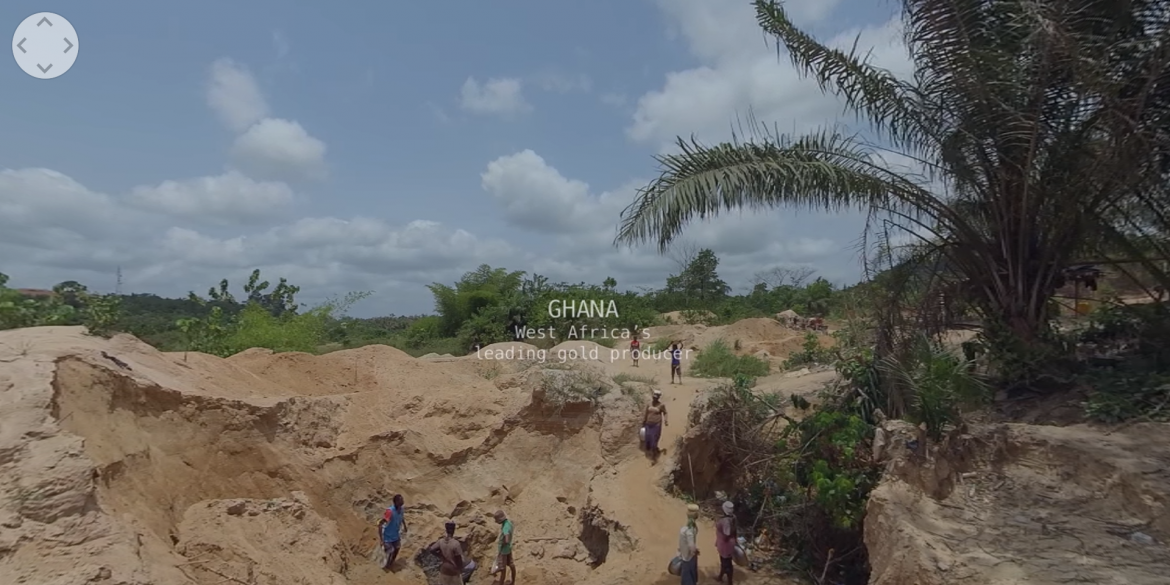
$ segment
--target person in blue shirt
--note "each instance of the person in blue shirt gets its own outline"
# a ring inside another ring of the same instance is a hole
[[[386,559],[382,570],[389,570],[395,561],[401,549],[401,535],[407,531],[407,526],[404,519],[404,498],[400,493],[393,497],[393,505],[385,511],[383,518],[379,523],[379,532],[383,548],[386,554]]]
[[[671,383],[673,384],[677,374],[678,383],[682,384],[681,363],[681,359],[682,353],[677,342],[671,346]]]

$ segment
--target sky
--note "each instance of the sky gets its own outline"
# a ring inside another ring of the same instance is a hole
[[[764,213],[733,213],[687,226],[674,253],[659,254],[653,245],[630,248],[613,245],[621,212],[659,171],[654,155],[671,152],[679,135],[709,143],[730,139],[737,121],[751,115],[785,133],[803,133],[831,124],[856,125],[839,100],[800,75],[760,30],[748,0],[599,0],[573,3],[526,0],[346,3],[206,0],[194,3],[5,0],[0,6],[0,24],[12,30],[29,15],[48,11],[66,17],[77,31],[77,60],[67,73],[50,81],[28,77],[11,57],[0,70],[0,269],[16,287],[47,288],[62,280],[77,280],[97,291],[114,292],[121,269],[121,291],[177,296],[203,291],[227,277],[238,288],[255,267],[273,281],[282,276],[303,288],[299,299],[310,304],[353,290],[374,293],[350,311],[357,316],[425,313],[434,309],[427,283],[450,283],[482,264],[544,275],[552,281],[599,283],[612,275],[620,289],[658,288],[677,267],[678,249],[711,248],[720,258],[720,276],[740,293],[751,286],[754,274],[776,267],[808,266],[836,284],[852,284],[862,276],[857,245],[862,217],[785,209]],[[792,0],[787,9],[799,25],[829,44],[873,49],[872,62],[901,75],[909,66],[893,4],[885,0]]]

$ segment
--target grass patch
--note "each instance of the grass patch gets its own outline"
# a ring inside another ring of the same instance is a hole
[[[502,374],[504,370],[502,364],[496,360],[483,365],[478,370],[481,376],[488,380],[493,380]]]
[[[1131,420],[1147,420],[1155,422],[1167,422],[1170,418],[1170,375],[1142,372],[1107,372],[1094,375],[1089,377],[1095,389],[1083,405],[1086,415],[1093,420],[1109,424],[1114,424]]]
[[[749,355],[737,356],[724,340],[720,339],[713,342],[701,350],[696,357],[690,370],[690,375],[695,377],[712,378],[733,378],[740,375],[752,378],[766,376],[769,372],[769,364],[763,360]]]
[[[669,350],[672,340],[664,337],[656,340],[651,344],[649,350],[656,352],[661,352]]]

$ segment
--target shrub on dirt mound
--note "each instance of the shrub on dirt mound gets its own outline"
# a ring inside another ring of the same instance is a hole
[[[536,370],[534,379],[538,381],[533,388],[534,401],[556,407],[562,407],[585,403],[595,403],[602,397],[616,389],[617,385],[603,372],[591,369],[547,369]]]
[[[865,549],[862,543],[864,502],[879,473],[869,454],[869,427],[858,417],[827,408],[809,412],[801,421],[787,415],[778,396],[753,392],[751,379],[740,375],[735,381],[696,398],[691,413],[691,427],[680,444],[679,466],[671,476],[676,487],[703,500],[714,497],[719,490],[732,494],[746,537],[753,530],[769,533],[772,545],[781,547],[788,559],[817,577],[828,566],[827,581],[861,585],[867,579]]]

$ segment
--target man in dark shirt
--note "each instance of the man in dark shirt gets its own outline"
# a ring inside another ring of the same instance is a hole
[[[453,520],[445,523],[446,535],[428,547],[429,551],[438,555],[441,559],[440,571],[438,585],[463,585],[462,573],[466,564],[463,557],[462,545],[454,536],[456,524]]]

